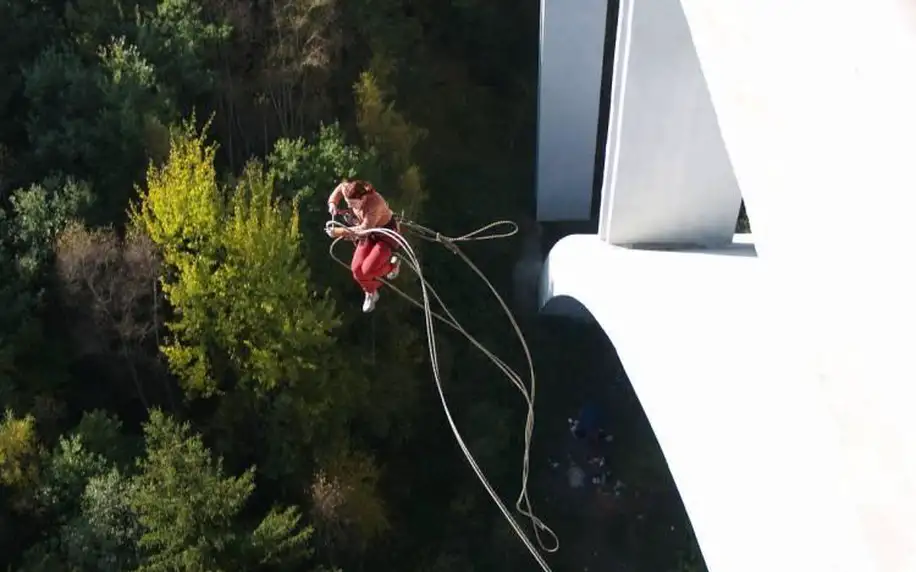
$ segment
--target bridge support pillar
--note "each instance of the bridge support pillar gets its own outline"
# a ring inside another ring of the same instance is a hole
[[[619,8],[606,153],[598,234],[606,241],[617,244],[677,244],[717,246],[731,242],[741,201],[741,194],[720,130],[712,100],[680,0],[656,0],[649,2],[622,0]]]
[[[608,0],[541,0],[541,29],[539,63],[537,152],[537,217],[539,221],[574,221],[587,220],[591,217],[599,118]]]

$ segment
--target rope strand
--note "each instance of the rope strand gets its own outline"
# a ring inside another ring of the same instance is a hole
[[[409,242],[398,233],[386,228],[377,228],[355,233],[358,238],[380,233],[393,241],[403,250],[399,255],[420,279],[422,302],[416,300],[385,280],[381,281],[402,297],[424,311],[431,364],[437,388],[446,417],[458,444],[478,478],[513,529],[545,572],[551,572],[550,567],[506,507],[489,482],[466,445],[450,411],[441,383],[434,323],[438,320],[460,333],[486,356],[510,381],[521,393],[528,407],[525,427],[521,490],[515,505],[516,510],[531,521],[536,539],[542,550],[549,553],[556,552],[559,547],[558,537],[543,521],[534,514],[528,491],[528,483],[530,468],[530,453],[534,424],[535,377],[532,357],[522,332],[510,309],[488,278],[457,246],[457,242],[488,240],[510,237],[518,232],[518,226],[512,221],[497,221],[458,237],[449,237],[409,221],[402,221],[401,226],[411,231],[420,239],[440,243],[462,259],[487,286],[507,316],[521,344],[527,360],[530,380],[530,390],[517,372],[484,346],[460,324],[425,277],[418,258]],[[350,267],[334,254],[334,247],[342,238],[338,238],[331,244],[330,255],[345,268]],[[430,304],[430,294],[435,299],[445,316],[434,312]],[[490,230],[501,226],[509,226],[511,230],[502,233],[484,234]],[[331,220],[330,225],[347,228],[344,224]],[[542,533],[549,537],[550,545],[545,542]]]

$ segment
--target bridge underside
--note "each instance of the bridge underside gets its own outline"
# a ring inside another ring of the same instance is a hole
[[[822,438],[831,425],[821,398],[810,384],[799,384],[795,372],[804,370],[803,357],[786,346],[780,308],[749,302],[767,299],[764,268],[746,237],[730,247],[711,251],[638,250],[609,246],[596,236],[574,235],[562,239],[551,251],[544,268],[542,290],[545,312],[562,311],[563,299],[572,298],[587,308],[614,344],[667,459],[710,570],[770,571],[775,569],[857,571],[870,569],[864,556],[853,549],[861,546],[850,504],[835,501],[847,495],[836,475],[841,471],[838,454]]]

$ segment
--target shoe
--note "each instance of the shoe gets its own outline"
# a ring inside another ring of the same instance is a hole
[[[373,311],[375,307],[376,303],[379,298],[378,291],[373,293],[366,293],[362,309],[364,313],[368,313]]]
[[[399,275],[400,267],[400,259],[396,256],[392,256],[390,263],[393,265],[393,269],[386,275],[386,280],[394,280]]]

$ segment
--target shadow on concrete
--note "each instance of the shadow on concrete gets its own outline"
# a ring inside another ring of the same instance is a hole
[[[628,247],[637,250],[652,251],[675,252],[687,254],[722,256],[732,256],[757,258],[756,246],[752,243],[744,243],[734,242],[730,244],[722,247],[708,248],[697,247],[692,245],[635,245]]]

